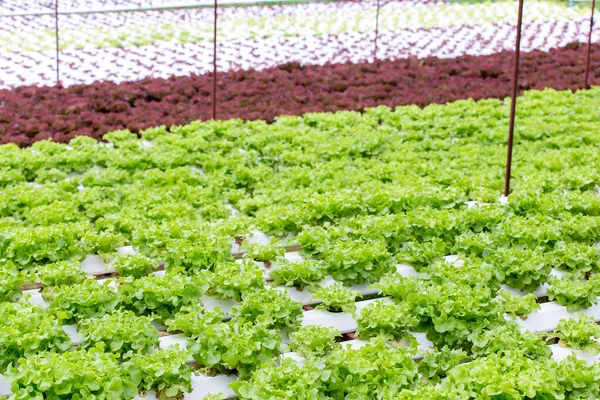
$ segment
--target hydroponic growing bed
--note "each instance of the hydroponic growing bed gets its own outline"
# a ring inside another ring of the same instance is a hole
[[[2,394],[14,399],[43,398],[131,399],[145,394],[147,398],[340,399],[590,399],[599,397],[600,281],[600,205],[598,164],[600,89],[576,92],[528,92],[520,99],[512,195],[501,198],[508,104],[499,100],[461,101],[442,106],[385,108],[278,118],[274,124],[234,120],[147,129],[138,137],[126,131],[112,132],[103,143],[88,137],[77,137],[67,145],[43,141],[24,149],[11,145],[0,146],[0,301],[0,366],[3,376]]]
[[[213,27],[214,11],[209,8],[175,10],[68,14],[59,16],[60,78],[61,85],[86,84],[106,80],[119,83],[148,77],[159,78],[205,74],[213,70]],[[218,41],[217,70],[223,71],[271,68],[292,61],[307,65],[324,65],[330,63],[373,61],[377,1],[334,1],[303,4],[284,4],[265,6],[223,7],[219,10],[217,33]],[[468,55],[486,55],[513,49],[517,7],[512,1],[504,1],[480,4],[391,0],[380,3],[377,59],[393,59],[435,57],[450,58]],[[40,15],[4,17],[4,24],[0,25],[0,88],[11,88],[26,85],[56,85],[56,22],[53,14]],[[525,5],[522,50],[547,50],[563,46],[575,41],[587,41],[589,18],[586,8],[570,8],[558,2],[530,1]],[[591,41],[598,42],[600,31],[595,26]]]

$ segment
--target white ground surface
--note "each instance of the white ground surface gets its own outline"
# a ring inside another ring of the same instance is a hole
[[[187,9],[181,10],[60,15],[61,46],[59,78],[63,85],[84,84],[105,80],[120,82],[155,77],[184,76],[212,71],[213,46],[212,39],[212,9]],[[262,69],[276,66],[289,61],[318,65],[333,63],[372,61],[374,46],[374,0],[359,2],[314,3],[268,7],[222,7],[219,12],[218,71],[237,69]],[[377,57],[391,59],[434,56],[447,58],[465,55],[485,55],[514,48],[515,24],[516,7],[509,3],[449,5],[444,1],[410,0],[382,1]],[[53,85],[57,83],[54,25],[54,15],[0,18],[0,89],[26,85]],[[523,38],[523,50],[547,50],[576,41],[586,41],[590,21],[579,11],[547,2],[527,1]],[[61,10],[97,9],[102,10],[118,7],[177,5],[186,0],[58,0]],[[0,14],[50,10],[55,0],[0,0]],[[600,41],[600,29],[597,24],[592,40]]]
[[[167,44],[130,48],[67,50],[61,53],[60,79],[63,85],[86,84],[103,80],[118,82],[137,80],[147,77],[161,78],[205,73],[212,70],[212,42],[191,44]],[[316,36],[278,37],[239,41],[224,41],[219,44],[218,70],[223,71],[235,69],[264,69],[295,60],[303,64],[321,65],[328,63],[371,61],[373,57],[372,34],[349,33],[340,35]],[[380,36],[377,57],[390,59],[436,57],[449,58],[467,55],[487,55],[514,48],[515,26],[511,24],[487,24],[471,26],[383,32]],[[24,85],[52,85],[56,84],[55,51],[18,53],[0,53],[0,88],[9,88]],[[587,18],[575,20],[549,21],[536,21],[523,25],[522,51],[529,51],[537,49],[546,51],[576,41],[586,42],[589,25]],[[592,38],[593,43],[600,41],[600,26],[596,24]]]
[[[210,8],[181,9],[126,12],[59,14],[59,42],[61,50],[142,46],[161,43],[195,43],[213,40],[214,9]],[[218,11],[218,25],[217,30],[219,41],[234,41],[270,37],[334,35],[345,33],[371,33],[375,32],[377,2],[372,0],[319,3],[289,4],[266,6],[238,7],[220,7]],[[479,25],[489,23],[511,23],[517,20],[517,5],[513,2],[462,4],[426,3],[402,0],[390,0],[382,2],[379,18],[379,32]],[[52,50],[56,49],[55,18],[53,14],[3,17],[0,26],[0,51],[14,52]],[[557,21],[587,17],[583,8],[568,8],[563,5],[541,1],[527,1],[524,11],[524,22],[546,20]]]
[[[58,0],[59,11],[63,12],[108,11],[128,9],[128,10],[161,8],[170,7],[184,7],[209,6],[214,4],[214,0]],[[3,0],[0,3],[0,16],[5,15],[15,15],[39,13],[47,13],[54,12],[55,0]],[[317,2],[320,0],[218,0],[218,5],[235,4],[239,4],[272,3],[276,4],[288,2],[304,2],[308,3]],[[404,3],[417,4],[447,3],[447,0],[399,0]]]

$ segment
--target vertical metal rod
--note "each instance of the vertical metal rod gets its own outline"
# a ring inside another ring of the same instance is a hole
[[[375,62],[377,59],[377,48],[378,42],[379,24],[380,4],[380,0],[377,0],[376,7],[376,21],[375,30],[374,47],[373,58]]]
[[[60,71],[59,67],[60,63],[59,54],[59,34],[58,11],[58,1],[60,0],[55,0],[54,14],[55,18],[55,32],[56,54],[56,84],[58,85],[60,82]]]
[[[504,196],[508,196],[510,189],[511,168],[513,147],[514,130],[517,94],[518,83],[519,65],[520,54],[521,34],[523,10],[523,0],[519,0],[518,19],[517,26],[513,76],[513,81],[510,113],[509,130],[507,156],[506,171],[504,191]]]
[[[585,80],[584,85],[585,89],[590,89],[589,76],[590,65],[591,51],[591,40],[593,28],[594,21],[595,1],[596,0],[592,0],[591,14],[590,23],[590,28],[588,36],[587,56],[586,63],[585,76]]]
[[[212,108],[212,116],[213,120],[216,120],[216,102],[217,80],[217,6],[217,0],[214,0],[214,30],[213,45],[214,43],[213,50],[213,73]]]

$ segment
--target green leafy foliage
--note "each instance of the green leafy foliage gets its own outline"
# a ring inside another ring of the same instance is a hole
[[[434,238],[430,241],[421,242],[413,241],[404,243],[403,248],[399,251],[399,256],[401,260],[414,266],[418,270],[422,267],[426,266],[443,257],[447,252],[447,244],[439,238]]]
[[[279,329],[288,327],[293,328],[299,325],[299,317],[302,313],[302,303],[292,300],[287,292],[273,288],[267,288],[263,290],[256,290],[244,294],[241,304],[234,307],[231,314],[234,318],[242,318],[248,320],[260,320],[270,327]]]
[[[492,321],[500,318],[498,302],[494,300],[489,289],[484,287],[471,288],[446,282],[444,285],[429,285],[426,292],[416,294],[409,304],[415,304],[418,317],[427,327],[427,337],[437,344],[446,344],[454,346],[468,341],[468,335],[477,329],[485,326]]]
[[[207,269],[213,269],[218,263],[231,261],[231,243],[225,238],[219,236],[197,233],[199,234],[189,234],[184,237],[170,238],[165,239],[165,246],[166,252],[164,253],[165,263],[167,270],[176,269],[180,267],[184,268],[188,273],[195,273]]]
[[[52,398],[59,399],[72,394],[81,398],[92,399],[112,400],[120,399],[124,400],[133,399],[138,393],[137,387],[129,373],[110,354],[90,349],[89,351],[81,350],[62,353],[44,353],[21,360],[19,365],[14,368],[10,368],[6,376],[11,385],[11,400],[18,400]]]
[[[252,261],[246,260],[241,263],[232,262],[226,263],[221,263],[216,265],[212,279],[212,284],[208,294],[213,294],[220,298],[228,298],[240,301],[244,293],[260,289],[265,286],[265,280],[263,276],[263,270]]]
[[[321,383],[321,379],[322,373],[316,365],[310,364],[300,367],[294,359],[283,359],[280,365],[268,364],[256,371],[248,381],[236,381],[231,386],[241,399],[261,400],[270,398],[308,400],[328,398],[322,394]]]
[[[2,374],[11,363],[15,363],[21,358],[27,358],[44,351],[52,351],[61,352],[69,349],[72,345],[71,341],[62,329],[58,320],[39,306],[28,302],[21,302],[17,303],[0,303],[0,370]]]
[[[393,398],[401,389],[412,387],[417,378],[417,366],[408,352],[403,349],[393,349],[380,340],[374,340],[359,348],[349,347],[345,349],[338,348],[322,359],[310,359],[300,367],[294,360],[284,359],[278,364],[267,364],[253,374],[249,380],[236,382],[232,386],[241,399],[285,398],[313,399],[370,398],[376,393],[383,398]]]
[[[376,300],[363,308],[357,318],[357,335],[362,339],[366,339],[375,336],[382,336],[391,339],[398,339],[411,338],[407,331],[416,328],[419,321],[415,316],[411,314],[408,303],[400,303],[400,304],[388,302],[384,300]]]
[[[82,237],[83,247],[87,253],[100,255],[105,262],[109,260],[116,255],[116,248],[123,246],[126,242],[125,236],[117,232],[101,231],[103,232],[86,232]]]
[[[336,349],[339,349],[341,345],[335,339],[341,336],[340,332],[336,329],[332,327],[328,327],[317,325],[307,325],[298,329],[297,331],[290,334],[291,341],[290,346],[291,350],[306,358],[315,357],[323,357],[329,354]]]
[[[417,330],[426,330],[428,339],[433,341],[440,348],[446,345],[452,348],[470,343],[468,336],[477,330],[486,327],[489,323],[501,319],[502,306],[500,301],[494,297],[496,291],[482,285],[471,286],[464,284],[457,284],[450,280],[441,281],[412,277],[404,277],[398,274],[391,274],[381,279],[378,284],[373,285],[384,294],[392,296],[396,300],[406,304],[406,308],[418,321]]]
[[[596,324],[592,316],[581,313],[579,313],[576,318],[564,319],[558,322],[555,332],[548,338],[558,338],[560,346],[573,348],[586,351],[592,354],[596,355],[600,353],[600,326]]]
[[[244,257],[257,261],[266,262],[273,262],[278,258],[284,256],[285,250],[277,240],[272,238],[268,244],[244,242],[240,248],[240,250],[246,250]]]
[[[551,216],[539,214],[526,215],[528,216],[507,218],[499,225],[498,234],[498,240],[508,246],[521,247],[526,246],[527,250],[519,248],[520,251],[514,251],[504,254],[504,262],[512,260],[522,262],[526,260],[526,253],[533,253],[532,256],[536,258],[533,263],[527,265],[530,269],[541,262],[536,252],[552,248],[564,237],[563,229],[559,220]]]
[[[394,395],[404,388],[411,387],[418,377],[418,369],[410,354],[404,349],[394,349],[388,346],[381,340],[373,340],[367,344],[357,349],[353,348],[334,351],[329,357],[324,360],[324,369],[329,375],[324,382],[325,389],[332,398],[367,398],[375,392],[384,398]],[[352,381],[351,385],[344,384]]]
[[[154,390],[159,400],[175,400],[182,399],[185,392],[191,392],[192,388],[191,377],[194,369],[186,363],[189,357],[188,352],[181,349],[177,346],[166,349],[159,349],[149,354],[133,354],[123,366],[132,376],[135,382],[139,382],[138,386],[142,394],[150,390]]]
[[[118,283],[118,291],[120,295],[120,301],[122,306],[133,311],[138,315],[146,315],[164,321],[172,316],[184,306],[193,304],[199,301],[210,285],[210,276],[206,273],[199,273],[192,276],[183,275],[175,272],[164,275],[149,275],[139,279],[125,278],[120,279]]]
[[[499,398],[515,400],[526,398],[576,399],[597,397],[600,390],[597,383],[600,370],[598,365],[581,360],[572,355],[559,362],[552,359],[533,360],[524,356],[517,351],[509,351],[504,354],[495,354],[458,365],[449,371],[446,378],[440,383],[422,385],[415,389],[405,390],[401,392],[397,398],[403,400],[422,398],[439,400],[456,398],[473,400],[483,398]]]
[[[108,282],[101,283],[95,280],[85,280],[80,284],[69,286],[54,287],[44,291],[43,294],[44,299],[51,302],[49,310],[54,313],[61,320],[66,322],[76,320],[101,317],[114,311],[119,302],[119,297],[117,293]]]
[[[322,256],[329,266],[328,273],[336,280],[347,284],[369,282],[373,282],[386,273],[391,272],[394,268],[391,257],[384,242],[365,242],[358,240],[354,241],[336,241],[330,247]]]
[[[498,292],[502,299],[501,305],[505,313],[514,317],[519,317],[524,320],[531,312],[539,311],[541,307],[536,298],[532,293],[524,296],[516,296],[504,291]]]
[[[453,262],[442,260],[435,261],[426,268],[420,269],[421,277],[433,283],[440,283],[451,282],[464,285],[472,286],[486,286],[495,291],[500,289],[500,283],[496,277],[496,270],[491,264],[476,258],[467,258],[465,259],[458,259]]]
[[[524,356],[517,351],[511,350],[500,354],[492,354],[457,366],[448,371],[447,377],[435,388],[438,395],[430,397],[435,399],[450,398],[472,399],[485,398],[503,398],[507,399],[538,398],[563,398],[565,391],[563,378],[556,371],[562,365],[550,359],[536,361]],[[593,393],[589,391],[585,395]]]
[[[184,306],[170,319],[165,322],[168,327],[168,332],[174,332],[181,331],[193,338],[197,337],[208,329],[215,325],[218,325],[224,318],[223,313],[218,309],[210,311],[205,310],[200,304],[197,303],[191,306]]]
[[[412,276],[405,276],[395,273],[384,276],[376,283],[372,285],[374,288],[378,289],[381,294],[391,297],[399,301],[407,300],[413,293],[417,293],[422,290],[427,290],[429,285],[426,280]]]
[[[538,334],[532,332],[524,329],[515,323],[506,322],[508,323],[499,324],[473,332],[469,337],[469,341],[472,343],[471,354],[476,357],[484,357],[496,352],[500,354],[513,349],[517,349],[524,355],[533,359],[541,359],[550,357],[552,353],[550,348],[545,343]]]
[[[70,147],[46,140],[22,149],[12,145],[0,146],[0,301],[9,304],[22,296],[18,288],[37,272],[46,280],[43,296],[53,302],[43,320],[86,322],[92,328],[122,309],[166,323],[170,332],[183,332],[192,338],[195,356],[205,372],[238,372],[242,377],[240,393],[249,398],[377,399],[598,399],[598,365],[585,365],[573,359],[552,362],[538,338],[509,322],[538,309],[532,295],[518,298],[500,292],[501,283],[529,292],[553,280],[550,293],[573,310],[594,303],[600,234],[600,199],[597,195],[600,109],[600,90],[526,92],[519,100],[519,139],[526,151],[514,153],[513,189],[507,204],[500,203],[508,108],[501,100],[464,101],[425,107],[374,108],[358,112],[318,113],[277,118],[273,123],[240,120],[197,122],[182,126],[152,128],[140,134],[153,145],[149,146],[127,131],[107,135],[108,145],[89,138],[73,138]],[[361,335],[384,336],[361,353],[359,349],[341,350],[326,332],[300,335],[293,346],[326,355],[310,357],[302,367],[280,359],[282,337],[299,329],[301,306],[270,286],[284,285],[317,289],[325,275],[333,275],[338,293],[320,295],[325,309],[351,312],[357,296],[348,285],[369,283],[395,303],[371,305],[360,314]],[[303,263],[282,262],[282,243],[274,241],[250,256],[280,264],[270,272],[275,285],[267,285],[253,259],[236,265],[231,253],[234,241],[258,229],[302,244]],[[122,276],[116,291],[86,279],[65,263],[77,264],[91,252],[110,259],[121,245],[131,245],[140,256],[116,260]],[[180,368],[162,382],[156,375],[164,353],[151,362],[141,391],[164,388],[159,396],[180,397],[187,381]],[[404,335],[408,329],[426,333],[436,349],[425,355],[419,376],[411,355],[387,338]],[[103,398],[104,394],[83,392],[78,385],[60,387],[54,398]],[[107,374],[97,373],[86,384],[98,385],[128,376],[121,363]],[[224,306],[238,302],[230,315],[202,307],[203,294],[219,297]],[[51,398],[53,392],[38,395],[35,380],[16,388],[23,398]],[[577,278],[552,279],[551,268],[565,269]],[[403,268],[396,274],[396,262],[409,262],[419,273]],[[125,400],[129,397],[117,388],[108,398]],[[163,261],[168,276],[151,270]],[[460,255],[460,262],[444,262],[447,255]],[[87,352],[105,351],[111,345],[100,344]],[[60,334],[49,321],[48,332]],[[24,324],[23,333],[35,328]]]
[[[18,268],[22,269],[37,264],[52,263],[63,260],[82,260],[86,253],[79,239],[80,235],[87,229],[81,224],[55,224],[49,226],[27,227],[19,228],[8,232],[3,235],[3,241],[0,253],[2,256],[1,260],[5,262],[13,262]]]
[[[0,271],[0,302],[10,302],[18,300],[23,295],[20,289],[20,285],[24,283],[25,280],[23,276],[12,263],[5,263]]]
[[[119,311],[94,319],[80,321],[79,326],[84,348],[93,347],[101,347],[97,344],[101,343],[103,348],[107,351],[120,354],[124,357],[128,357],[132,353],[145,353],[149,351],[151,347],[158,347],[159,332],[151,323],[152,319],[149,317],[143,317],[137,316],[131,311]]]
[[[122,146],[128,143],[135,142],[137,138],[137,136],[128,130],[121,130],[108,133],[103,136],[103,139],[117,146]]]
[[[322,309],[333,312],[339,312],[354,313],[356,309],[355,300],[362,295],[357,291],[345,286],[341,283],[338,282],[328,286],[323,286],[316,289],[313,294],[313,300],[318,300],[322,302],[317,307],[317,309]]]
[[[557,375],[561,378],[561,385],[565,394],[565,398],[570,399],[594,398],[600,396],[600,388],[598,384],[598,376],[600,376],[600,365],[597,363],[589,363],[583,360],[579,360],[575,355],[570,355],[560,362],[558,366]]]
[[[140,254],[129,254],[125,255],[120,255],[115,258],[112,267],[118,272],[120,276],[130,276],[135,278],[139,278],[151,274],[158,263],[152,260],[152,259]]]
[[[278,268],[270,271],[269,275],[274,285],[281,285],[300,288],[317,284],[324,278],[326,269],[324,264],[321,262],[313,260],[308,260],[300,262],[293,262],[283,259],[277,259]]]
[[[46,287],[77,284],[82,282],[86,279],[87,275],[82,269],[80,262],[59,261],[55,263],[42,265],[35,268],[35,272],[39,279],[39,282]]]
[[[221,392],[214,394],[213,393],[205,395],[202,400],[224,400],[228,397]]]
[[[565,243],[564,240],[556,243],[554,249],[550,254],[553,266],[562,269],[581,273],[592,272],[600,272],[600,252],[596,246],[585,243],[575,242]]]
[[[422,358],[418,364],[418,370],[421,375],[423,380],[433,382],[439,382],[446,377],[448,371],[462,363],[469,360],[469,358],[466,352],[460,349],[451,349],[445,346],[439,350],[434,349],[423,353]]]
[[[556,278],[552,280],[552,285],[548,288],[547,292],[549,300],[555,300],[561,305],[566,306],[569,311],[577,311],[581,308],[588,308],[598,303],[597,298],[600,294],[600,275],[594,275],[588,281],[584,280],[579,276],[575,274],[570,274],[563,278]]]
[[[490,232],[483,232],[475,233],[471,231],[466,231],[456,237],[452,252],[462,256],[472,256],[486,258],[490,256],[495,245],[495,238]]]
[[[269,361],[280,354],[282,340],[278,331],[270,328],[268,324],[255,321],[255,323],[242,320],[237,320],[230,323],[218,323],[208,327],[204,332],[199,333],[197,337],[188,344],[188,348],[196,361],[203,367],[219,372],[228,372],[236,370],[241,379],[248,377],[252,371],[264,363]]]
[[[495,250],[491,257],[494,266],[498,272],[499,280],[514,288],[521,290],[532,291],[538,288],[542,284],[548,281],[551,270],[551,265],[547,263],[546,259],[542,250],[538,249],[518,248],[500,248]]]
[[[333,235],[332,232],[320,226],[316,226],[314,227],[307,227],[298,234],[297,239],[301,246],[301,252],[305,254],[312,255],[324,253],[329,246]]]

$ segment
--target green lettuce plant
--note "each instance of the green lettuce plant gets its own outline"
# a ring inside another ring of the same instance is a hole
[[[559,345],[586,351],[594,355],[600,354],[600,326],[596,324],[594,318],[588,314],[579,313],[576,318],[562,319],[558,324],[554,332],[550,335],[548,339],[559,338]]]
[[[277,259],[278,268],[270,271],[269,275],[274,285],[281,285],[303,289],[305,287],[317,284],[324,278],[326,267],[322,262],[310,260],[299,262],[291,262],[284,259]]]
[[[268,288],[261,290],[256,290],[245,293],[242,299],[241,304],[234,307],[231,312],[233,319],[258,320],[262,321],[268,326],[279,329],[286,328],[294,328],[298,326],[300,322],[299,318],[302,313],[302,303],[292,300],[287,292],[273,288]]]
[[[127,255],[120,255],[115,258],[112,267],[118,272],[120,276],[130,276],[135,278],[139,278],[151,274],[158,265],[159,264],[152,259],[140,254],[129,254]]]
[[[132,311],[126,311],[118,310],[113,313],[99,318],[83,320],[79,322],[79,332],[82,338],[84,348],[95,347],[99,348],[99,342],[106,351],[119,354],[123,357],[128,357],[134,353],[146,353],[153,347],[158,347],[159,331],[151,324],[152,320],[150,317],[136,316]]]
[[[79,284],[85,280],[88,276],[82,269],[80,262],[76,261],[72,262],[66,261],[60,261],[56,263],[41,265],[35,268],[35,272],[41,284],[45,287]]]
[[[547,291],[548,298],[557,302],[562,305],[567,307],[568,311],[577,311],[583,308],[588,308],[598,303],[597,297],[600,296],[600,275],[595,275],[586,281],[576,274],[570,274],[562,278],[556,278],[552,280],[551,285]]]
[[[4,373],[11,364],[16,365],[19,359],[28,357],[47,351],[64,352],[74,345],[62,329],[58,319],[38,305],[25,301],[17,303],[0,303],[0,372]]]
[[[159,349],[149,354],[135,354],[131,356],[123,366],[131,375],[136,383],[139,381],[138,386],[141,394],[144,395],[150,390],[155,391],[158,399],[163,400],[177,400],[182,399],[185,392],[192,393],[192,384],[191,379],[193,372],[193,368],[187,364],[189,356],[188,351],[182,349],[177,346],[166,349]]]
[[[340,343],[336,342],[336,338],[342,337],[340,333],[336,328],[317,325],[308,325],[300,327],[297,331],[290,334],[291,341],[290,346],[291,350],[302,356],[307,358],[314,357],[323,357],[329,354],[334,350],[340,348]]]
[[[90,349],[59,353],[49,352],[22,359],[19,365],[9,369],[6,375],[7,379],[11,384],[11,400],[74,397],[104,400],[121,399],[125,400],[132,399],[138,394],[137,386],[131,374],[110,354]]]
[[[210,276],[206,273],[201,273],[191,276],[184,275],[176,272],[172,272],[165,275],[150,275],[137,279],[129,277],[118,280],[118,292],[120,296],[120,304],[126,309],[132,310],[138,315],[146,315],[164,321],[171,317],[184,306],[191,305],[199,301],[210,285]]]
[[[49,309],[52,312],[61,320],[67,322],[75,321],[85,319],[102,317],[106,314],[112,313],[119,303],[119,295],[109,283],[104,283],[94,280],[85,280],[80,284],[68,286],[53,287],[43,292],[44,299],[51,302]]]
[[[333,312],[340,312],[353,313],[356,309],[355,300],[361,296],[360,292],[345,286],[341,283],[338,282],[331,285],[317,288],[313,294],[313,300],[321,302],[317,307],[317,309],[321,309]]]

